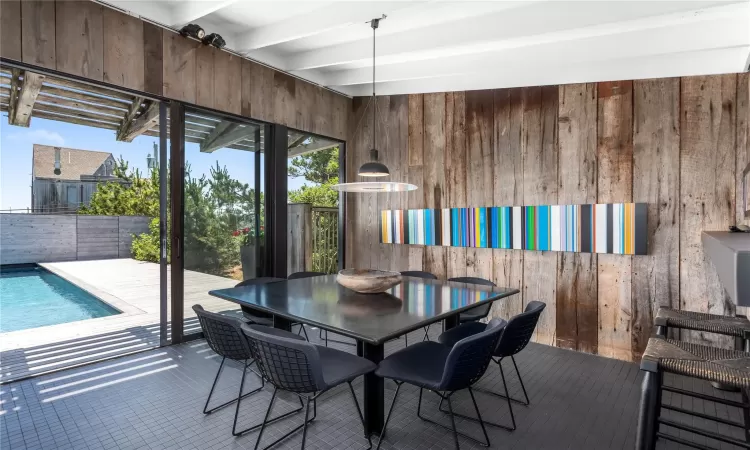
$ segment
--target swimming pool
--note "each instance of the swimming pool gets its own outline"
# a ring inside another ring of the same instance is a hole
[[[119,314],[120,311],[103,302],[88,292],[39,266],[24,266],[22,267],[0,267],[0,332],[8,332]]]

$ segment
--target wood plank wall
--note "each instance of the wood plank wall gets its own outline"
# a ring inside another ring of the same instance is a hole
[[[537,299],[548,303],[535,336],[535,341],[626,360],[639,360],[652,329],[653,316],[660,305],[723,314],[734,314],[734,307],[721,288],[710,261],[705,258],[700,243],[701,230],[723,230],[736,221],[746,222],[737,204],[741,171],[750,157],[749,128],[750,75],[744,74],[709,76],[379,97],[378,147],[395,180],[417,183],[419,190],[406,194],[347,194],[347,266],[396,270],[428,270],[442,278],[467,275],[491,278],[496,284],[520,288],[521,294],[492,308],[494,315],[506,318],[521,311],[529,301]],[[649,256],[630,256],[379,244],[378,214],[381,209],[629,202],[648,202]],[[350,121],[346,171],[352,180],[372,144],[369,116],[362,118],[369,98],[354,98]],[[701,342],[716,342],[711,336],[697,333],[689,338]]]
[[[351,99],[224,51],[204,46],[197,41],[185,38],[178,34],[91,1],[2,0],[0,4],[0,56],[88,78],[232,113],[338,139],[345,139]]]

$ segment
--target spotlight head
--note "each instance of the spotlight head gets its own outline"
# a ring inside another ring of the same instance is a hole
[[[211,33],[201,40],[206,45],[211,45],[219,49],[223,48],[226,44],[225,40],[217,33]]]
[[[205,35],[205,30],[197,24],[187,24],[180,30],[180,34],[187,37],[192,37],[199,40],[203,39]]]
[[[56,175],[60,175],[61,173],[61,169],[59,168],[55,168],[54,170],[54,174]]]

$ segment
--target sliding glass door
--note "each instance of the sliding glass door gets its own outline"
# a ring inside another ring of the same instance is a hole
[[[182,216],[183,231],[180,252],[183,268],[183,335],[188,338],[201,330],[192,306],[200,304],[207,311],[220,312],[237,309],[237,305],[208,295],[209,290],[232,287],[241,282],[262,275],[265,262],[265,225],[263,201],[263,152],[264,132],[262,124],[228,118],[196,109],[186,109],[184,113],[184,160]]]

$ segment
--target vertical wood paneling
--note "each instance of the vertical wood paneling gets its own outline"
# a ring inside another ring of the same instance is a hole
[[[420,94],[408,95],[408,170],[406,180],[410,183],[423,188],[424,134],[424,95]],[[424,248],[420,246],[408,246],[408,270],[423,270]],[[423,192],[419,190],[407,193],[405,209],[416,209],[423,208],[424,202]]]
[[[360,129],[355,127],[360,124],[369,98],[357,97],[353,99],[351,113],[352,120],[349,121],[350,130],[348,131],[346,159],[347,172],[347,182],[357,181],[356,172],[361,163],[360,156],[364,148],[363,136]],[[361,232],[359,210],[361,206],[361,198],[356,194],[344,194],[346,205],[346,250],[345,263],[346,267],[362,268],[360,261],[361,253],[359,245],[362,239]],[[243,86],[246,81],[243,74]]]
[[[274,90],[275,94],[274,111],[274,122],[293,127],[295,123],[296,117],[295,97],[296,91],[295,84],[297,83],[295,78],[287,74],[279,72],[274,72],[273,76],[274,80]]]
[[[596,202],[597,172],[596,168],[597,126],[597,93],[596,84],[588,84],[561,85],[559,92],[559,182],[558,200],[559,204],[584,204]],[[557,283],[557,344],[561,347],[596,353],[598,340],[597,254],[561,252],[559,256]]]
[[[639,360],[653,329],[653,318],[659,306],[679,308],[679,260],[680,206],[679,202],[680,166],[680,112],[680,79],[676,78],[637,80],[633,82],[633,154],[633,202],[648,202],[648,255],[632,256],[632,314],[631,333],[633,360]]]
[[[744,218],[744,206],[742,203],[742,173],[747,165],[750,161],[750,73],[739,73],[737,77],[737,131],[736,147],[737,151],[736,160],[736,212],[735,221],[739,224],[750,224],[750,218]]]
[[[215,68],[217,72],[224,75],[214,78],[215,108],[235,114],[241,114],[242,106],[241,98],[242,78],[242,60],[239,56],[228,53],[219,50],[215,56]]]
[[[494,192],[493,167],[494,111],[493,107],[494,93],[490,90],[479,90],[466,92],[466,135],[468,164],[466,177],[467,191],[467,201],[469,207],[483,207],[492,205]],[[466,263],[467,276],[472,276],[491,279],[493,274],[493,265],[492,250],[484,248],[468,248]]]
[[[99,81],[103,79],[104,42],[103,33],[103,6],[98,3],[87,1],[55,1],[56,62],[56,69],[65,72]]]
[[[141,91],[145,89],[144,70],[145,65],[144,28],[144,22],[137,18],[109,8],[103,8],[103,27],[105,31],[103,35],[103,81]]]
[[[380,212],[393,204],[391,195],[376,194],[372,194],[373,199],[372,222],[371,233],[374,245],[371,255],[371,267],[386,270],[390,270],[393,265],[390,252],[392,244],[380,244]],[[375,134],[376,140],[374,145],[379,151],[378,160],[388,167],[393,165],[392,155],[389,151],[390,132],[393,125],[391,111],[391,102],[396,99],[396,96],[383,96],[378,99],[376,111],[376,121]]]
[[[163,35],[163,94],[167,97],[192,103],[196,103],[196,53],[201,44],[191,39],[187,39],[176,33],[164,30]]]
[[[144,22],[143,27],[144,57],[144,91],[159,95],[163,94],[163,50],[164,44],[162,28],[150,23]]]
[[[467,174],[466,141],[466,94],[462,92],[446,93],[446,150],[444,159],[446,179],[446,197],[448,204],[452,207],[467,207],[467,189],[466,178]],[[466,248],[448,247],[446,251],[446,274],[447,278],[466,276]]]
[[[735,221],[736,110],[737,76],[733,74],[720,76],[686,77],[681,80],[681,107],[680,196],[682,203],[680,218],[680,280],[680,304],[682,309],[720,314],[732,314],[734,310],[733,302],[727,297],[709,258],[704,254],[699,230],[724,230]],[[705,333],[692,332],[680,334],[696,342],[729,344],[729,340]]]
[[[391,97],[390,111],[388,121],[388,130],[387,135],[388,141],[387,158],[391,172],[391,177],[395,180],[405,180],[408,167],[408,147],[409,95],[400,95]],[[409,269],[409,250],[407,246],[390,244],[391,253],[389,257],[393,260],[390,266],[391,270],[400,271]],[[403,209],[406,205],[406,195],[402,193],[397,195],[389,195],[394,209]]]
[[[597,138],[598,174],[597,179],[598,203],[615,203],[632,201],[633,165],[633,98],[632,81],[598,83],[598,134]],[[631,308],[632,264],[632,257],[623,255],[598,254],[598,307],[599,319],[598,342],[598,354],[625,360],[631,359],[632,352],[631,333],[630,327],[632,316]]]
[[[21,42],[22,38],[21,15],[21,2],[17,0],[0,1],[0,53],[3,57],[18,60],[22,60],[22,46]]]
[[[446,120],[447,114],[445,93],[438,93],[434,94],[424,94],[424,140],[423,144],[424,160],[424,191],[424,208],[443,208],[447,206],[445,187],[445,167],[443,159],[446,151]],[[447,255],[444,246],[427,246],[424,250],[424,270],[432,273],[445,280],[447,272]]]
[[[274,71],[268,67],[246,60],[242,60],[242,115],[260,120],[269,121],[273,121],[274,117],[274,95],[267,95],[274,92]]]
[[[214,56],[216,52],[215,47],[209,46],[201,46],[196,49],[195,53],[196,75],[195,73],[196,83],[196,104],[209,108],[214,108],[215,99],[214,92],[215,86],[213,82],[214,78],[218,76],[218,74],[214,67]]]
[[[523,114],[522,89],[497,89],[494,94],[494,141],[493,156],[494,192],[492,205],[498,206],[515,205],[523,205],[523,173],[522,130]],[[523,250],[493,250],[493,275],[492,280],[498,285],[523,289]],[[494,302],[492,310],[492,316],[507,319],[522,312],[523,306],[522,293],[502,301]]]
[[[557,204],[558,144],[557,128],[558,118],[558,86],[553,86],[523,88],[522,93],[523,117],[521,136],[521,148],[524,163],[523,200],[525,204],[532,205]],[[554,346],[556,342],[556,279],[558,258],[556,253],[529,251],[523,255],[523,304],[536,300],[543,301],[548,305],[541,316],[534,335],[534,341]]]
[[[21,46],[23,62],[47,68],[56,69],[56,48],[55,39],[56,35],[55,2],[40,0],[28,0],[21,2],[21,32],[22,40]]]
[[[298,129],[302,129],[315,130],[315,120],[316,116],[324,117],[324,114],[318,114],[318,109],[316,105],[322,106],[326,104],[323,96],[318,96],[321,89],[308,83],[295,83],[295,98],[299,106],[296,111],[296,115],[294,127]]]

